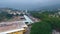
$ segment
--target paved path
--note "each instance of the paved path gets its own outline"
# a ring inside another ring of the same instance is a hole
[[[30,25],[27,29],[27,32],[24,34],[30,34],[31,27]]]

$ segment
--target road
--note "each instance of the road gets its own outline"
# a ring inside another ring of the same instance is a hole
[[[25,15],[24,16],[27,22],[29,22],[29,24],[35,23],[34,22],[32,19],[34,19],[30,17],[32,16],[27,17],[29,16]],[[30,32],[32,25],[29,25],[27,29],[27,32],[24,34],[30,34]],[[35,20],[34,18],[35,22],[39,22],[39,20],[35,18]]]
[[[31,26],[28,26],[27,30],[28,31],[24,33],[26,34],[30,34]]]
[[[26,15],[24,15],[25,18],[27,22],[30,22],[27,24],[30,24],[34,22]],[[23,34],[30,34],[31,26],[32,25],[28,26],[27,30],[28,31]]]

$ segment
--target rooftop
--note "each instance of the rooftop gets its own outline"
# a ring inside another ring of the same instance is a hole
[[[7,32],[10,31],[11,32],[13,30],[19,30],[20,28],[20,30],[24,28],[22,27],[27,27],[27,25],[23,22],[17,21],[13,21],[15,22],[1,22],[0,25],[0,33],[5,32],[9,33]]]

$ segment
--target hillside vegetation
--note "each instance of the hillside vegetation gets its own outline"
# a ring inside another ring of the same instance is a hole
[[[31,30],[30,34],[52,34],[52,30],[60,31],[60,15],[58,15],[58,11],[56,12],[50,12],[47,11],[43,12],[40,13],[38,12],[34,13],[31,13],[33,17],[34,15],[35,18],[39,18],[41,21],[33,24]],[[57,16],[58,16],[58,17],[57,18]]]
[[[10,19],[14,16],[10,14],[9,14],[6,12],[1,12],[0,15],[0,22],[3,21]]]

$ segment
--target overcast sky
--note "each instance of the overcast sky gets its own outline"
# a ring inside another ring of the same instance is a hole
[[[26,9],[29,8],[36,8],[46,6],[53,5],[60,4],[60,0],[0,0],[0,7],[5,7],[18,8],[23,8],[21,9],[26,8]]]

